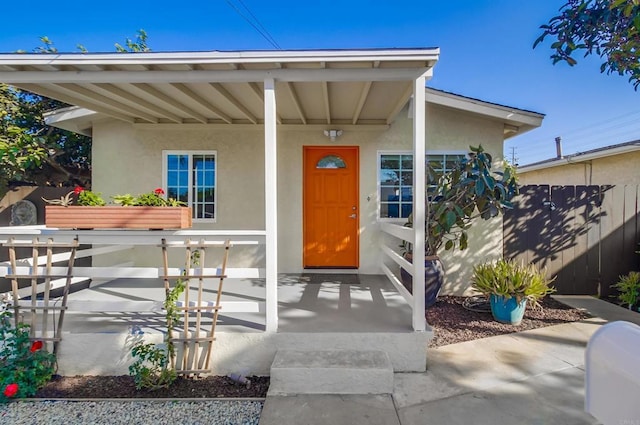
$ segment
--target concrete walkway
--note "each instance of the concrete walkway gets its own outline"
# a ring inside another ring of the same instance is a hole
[[[560,301],[575,307],[584,308],[597,317],[580,322],[565,324],[456,344],[428,350],[428,371],[424,373],[395,373],[394,378],[394,391],[392,395],[367,396],[352,395],[303,395],[267,397],[259,425],[315,424],[434,425],[478,424],[509,425],[598,424],[598,421],[584,411],[584,351],[589,338],[602,325],[613,320],[625,320],[640,324],[640,315],[591,297],[571,296],[556,296]]]

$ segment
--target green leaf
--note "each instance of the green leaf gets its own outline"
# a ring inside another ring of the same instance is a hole
[[[483,181],[484,180],[478,180],[476,183],[475,189],[475,193],[477,196],[481,196],[484,194],[485,190],[485,185]]]
[[[452,211],[447,211],[446,216],[446,222],[447,228],[450,228],[454,226],[456,222],[457,218],[457,215]]]

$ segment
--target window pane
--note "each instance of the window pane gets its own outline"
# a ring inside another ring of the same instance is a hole
[[[400,155],[381,155],[381,164],[380,168],[384,170],[385,169],[399,169],[400,167]]]
[[[316,165],[316,169],[327,169],[346,168],[346,164],[343,159],[338,156],[334,155],[327,155],[318,161]]]
[[[402,155],[402,168],[405,169],[413,169],[413,156],[411,155]]]
[[[399,183],[399,175],[397,171],[389,170],[380,170],[380,183],[383,184],[395,184]]]
[[[403,186],[405,185],[412,186],[413,184],[413,172],[411,171],[403,171],[402,174],[402,178],[401,182]]]

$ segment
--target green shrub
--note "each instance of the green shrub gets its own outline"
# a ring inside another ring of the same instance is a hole
[[[546,269],[541,270],[531,264],[527,264],[519,263],[513,260],[507,260],[501,259],[493,263],[486,263],[475,266],[473,271],[472,282],[472,287],[479,292],[487,296],[492,295],[504,296],[507,299],[515,297],[518,303],[523,299],[527,299],[533,306],[539,306],[539,300],[551,293],[555,292],[555,288],[549,286],[554,279],[548,279],[546,275]]]
[[[628,309],[633,309],[634,306],[640,306],[640,272],[632,271],[625,275],[620,276],[617,284],[613,285],[614,288],[618,289],[619,293],[618,298],[622,303],[628,305]]]
[[[0,401],[5,402],[12,398],[32,397],[36,392],[40,388],[50,380],[56,369],[56,359],[54,354],[47,352],[42,341],[31,341],[29,335],[30,325],[20,323],[15,327],[11,312],[4,310],[0,314]]]
[[[136,360],[129,368],[129,374],[133,377],[137,390],[141,389],[154,390],[168,387],[175,381],[177,374],[175,370],[169,366],[168,356],[164,350],[154,344],[148,344],[140,343],[131,348],[132,355]]]

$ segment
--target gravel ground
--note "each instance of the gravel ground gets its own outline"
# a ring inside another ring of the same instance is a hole
[[[435,335],[428,346],[432,348],[477,339],[549,326],[583,320],[591,316],[581,310],[572,308],[551,298],[547,297],[540,302],[542,309],[535,309],[528,306],[521,324],[516,326],[500,323],[494,320],[491,312],[476,312],[465,309],[462,305],[465,297],[441,296],[433,307],[426,310],[426,318],[429,325],[433,327]]]
[[[263,403],[260,401],[203,401],[193,402],[171,401],[157,401],[113,402],[109,401],[93,402],[79,402],[45,401],[43,402],[17,402],[0,405],[0,423],[16,425],[71,425],[98,424],[102,425],[157,424],[250,425],[258,425]]]

